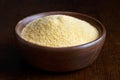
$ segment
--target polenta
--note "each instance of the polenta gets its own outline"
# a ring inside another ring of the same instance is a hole
[[[51,15],[41,18],[36,19],[26,25],[23,29],[21,33],[21,37],[27,41],[29,41],[29,42],[43,46],[52,47],[67,47],[80,45],[85,44],[97,39],[99,35],[99,33],[97,29],[89,23],[85,21],[71,16],[66,15],[62,15],[60,14],[58,15]]]

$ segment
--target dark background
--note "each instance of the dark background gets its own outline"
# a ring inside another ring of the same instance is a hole
[[[120,4],[119,0],[0,0],[0,80],[120,80],[120,8]],[[55,73],[47,72],[40,70],[36,69],[25,63],[21,56],[20,55],[20,51],[16,44],[14,29],[18,21],[22,19],[27,16],[34,14],[43,12],[47,12],[45,11],[70,11],[82,13],[92,16],[96,18],[102,22],[105,26],[107,30],[107,36],[106,41],[102,50],[101,53],[96,61],[90,66],[82,70],[77,71],[68,73]]]

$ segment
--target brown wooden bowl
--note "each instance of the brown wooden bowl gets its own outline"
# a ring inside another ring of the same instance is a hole
[[[106,31],[103,25],[97,20],[89,16],[82,14],[73,12],[69,12],[58,11],[54,12],[47,12],[34,15],[27,17],[22,20],[16,25],[15,30],[18,42],[20,47],[23,51],[22,55],[26,60],[28,63],[38,68],[49,71],[61,72],[72,71],[84,68],[93,63],[96,59],[99,54],[104,42],[106,34]],[[79,18],[80,19],[84,20],[88,22],[94,26],[96,27],[99,32],[99,38],[89,43],[81,45],[69,47],[65,47],[57,48],[41,46],[36,44],[34,44],[23,39],[20,35],[22,30],[25,26],[27,24],[35,19],[43,17],[50,15],[54,15],[52,14],[61,14],[68,15]]]

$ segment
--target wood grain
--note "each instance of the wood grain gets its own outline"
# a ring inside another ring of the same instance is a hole
[[[0,37],[1,35],[0,42],[0,80],[120,80],[120,24],[119,20],[120,18],[119,1],[117,0],[112,0],[108,1],[102,0],[87,0],[89,1],[83,0],[0,0]],[[96,61],[90,66],[84,69],[77,71],[66,73],[55,73],[47,72],[40,70],[37,69],[25,63],[20,54],[20,52],[19,48],[17,48],[15,40],[14,28],[18,21],[27,16],[38,13],[48,11],[55,11],[57,10],[68,11],[72,11],[84,13],[94,17],[98,19],[106,26],[107,30],[107,38],[101,53]]]

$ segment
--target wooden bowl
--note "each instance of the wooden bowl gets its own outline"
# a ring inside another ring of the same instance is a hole
[[[33,15],[25,18],[18,23],[15,28],[16,38],[17,36],[18,43],[20,47],[23,52],[21,53],[26,61],[30,64],[38,68],[49,71],[62,72],[78,70],[88,66],[94,62],[98,56],[103,45],[105,39],[106,33],[106,31],[103,25],[97,20],[89,16],[83,14],[72,12],[67,12],[57,11],[55,12],[47,12]],[[86,21],[93,25],[95,27],[96,27],[99,32],[99,38],[93,41],[86,44],[75,46],[69,47],[65,47],[57,48],[41,46],[36,44],[34,44],[23,39],[20,35],[22,30],[25,26],[27,24],[35,19],[43,17],[50,15],[54,15],[52,14],[60,14],[69,15]]]

